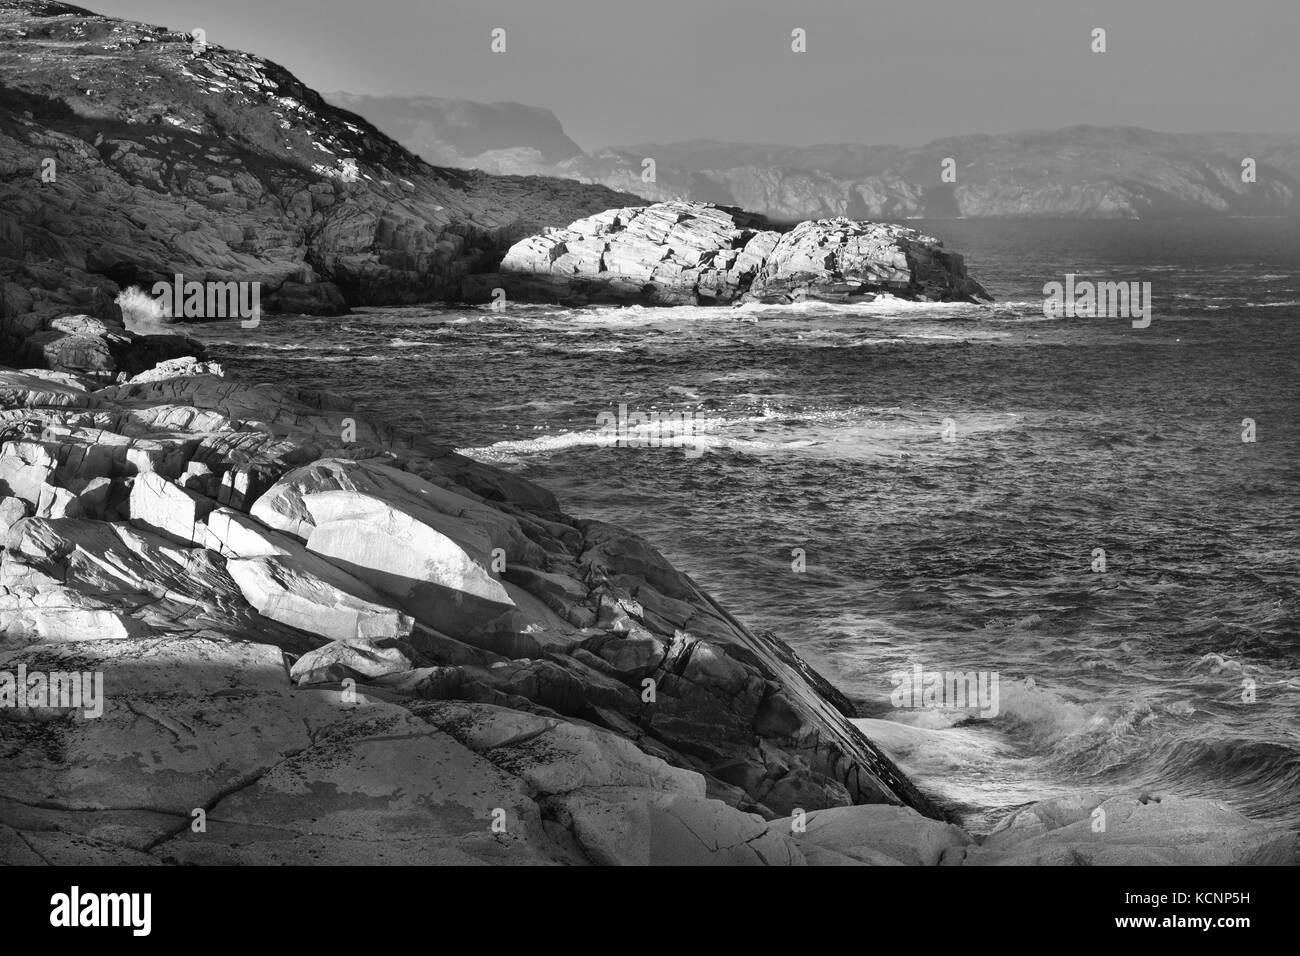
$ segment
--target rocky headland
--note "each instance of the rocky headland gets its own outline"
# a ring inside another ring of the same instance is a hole
[[[641,208],[601,188],[446,172],[424,165],[357,117],[334,110],[273,63],[213,46],[195,52],[188,37],[37,0],[0,3],[0,271],[0,725],[0,861],[8,863],[333,863],[726,864],[1289,863],[1295,838],[1208,801],[1087,794],[1021,809],[985,838],[966,833],[855,726],[856,709],[778,636],[749,629],[633,532],[572,516],[543,488],[372,420],[330,395],[230,378],[186,335],[129,331],[116,298],[126,286],[156,279],[265,281],[273,308],[302,311],[458,297],[467,278],[570,285],[605,271],[663,291],[664,301],[898,293],[936,299],[979,295],[959,263],[913,235],[850,222],[816,223],[780,234],[735,211],[702,206]],[[102,679],[96,712],[42,692],[55,674]],[[40,186],[41,159],[52,157],[59,175]],[[558,238],[540,228],[572,221]]]
[[[543,177],[500,177],[427,165],[356,114],[333,107],[278,64],[219,45],[219,36],[197,49],[191,36],[40,0],[4,0],[0,7],[0,268],[9,280],[4,289],[4,312],[43,314],[73,305],[71,288],[100,289],[112,296],[131,284],[145,288],[181,273],[186,280],[259,282],[265,311],[337,315],[353,305],[411,303],[456,298],[463,275],[493,266],[508,245],[531,233],[639,200],[605,188]]]

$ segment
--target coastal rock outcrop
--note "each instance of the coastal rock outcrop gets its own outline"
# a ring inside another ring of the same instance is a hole
[[[501,288],[509,299],[566,303],[634,303],[660,305],[702,305],[746,302],[783,303],[811,299],[839,302],[865,301],[885,293],[902,298],[941,301],[977,301],[990,299],[981,286],[967,275],[962,256],[945,250],[940,241],[911,228],[841,219],[806,221],[783,233],[772,229],[762,219],[739,210],[702,203],[674,201],[605,211],[551,232],[522,239],[508,250],[496,273],[468,276],[462,287],[468,301],[487,301]]]
[[[429,810],[463,835],[474,859],[616,862],[804,862],[796,844],[762,823],[798,809],[882,802],[940,813],[848,719],[854,715],[783,642],[746,629],[641,539],[611,525],[571,518],[540,488],[363,419],[341,402],[294,388],[233,382],[208,362],[172,359],[135,379],[108,386],[58,373],[0,371],[0,511],[8,528],[0,557],[0,669],[58,669],[62,663],[103,672],[105,716],[86,721],[58,707],[28,709],[36,724],[0,710],[0,751],[25,753],[33,731],[61,742],[38,762],[4,760],[0,822],[24,831],[30,795],[46,787],[38,830],[61,832],[73,856],[183,861],[282,860],[310,850],[247,842],[258,826],[304,827],[311,816],[279,782],[286,760],[317,781],[313,800],[341,785],[330,768],[346,763],[377,806],[354,817],[340,791],[340,833],[395,826],[407,803],[384,804],[385,786],[408,788],[412,806],[452,799],[454,811]],[[157,785],[153,797],[133,792],[105,756],[57,785],[61,754],[121,753],[153,754],[142,774]],[[495,788],[443,796],[402,777],[447,761]],[[223,774],[257,777],[261,802],[221,798]],[[398,843],[384,859],[457,859],[454,838],[440,851]],[[82,810],[92,805],[125,822],[85,840]],[[175,814],[209,807],[209,839],[184,834]],[[499,808],[520,840],[494,841],[489,822]],[[243,706],[258,708],[258,728],[233,728]],[[238,696],[228,696],[245,666],[253,671]],[[583,741],[569,758],[557,750],[559,740]],[[473,813],[464,810],[471,792],[483,794]],[[603,777],[614,753],[622,770]],[[546,745],[523,747],[537,733]]]

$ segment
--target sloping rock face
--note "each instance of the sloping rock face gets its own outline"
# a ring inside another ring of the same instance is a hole
[[[802,810],[880,802],[940,814],[849,720],[854,712],[779,639],[747,630],[641,539],[616,527],[566,516],[544,489],[365,420],[325,395],[227,380],[212,365],[182,358],[110,387],[53,372],[0,370],[0,514],[7,528],[0,563],[0,672],[99,671],[104,681],[103,715],[89,719],[67,707],[0,707],[0,853],[13,859],[192,862],[390,862],[805,863],[797,842],[764,822]],[[197,809],[207,818],[207,831],[190,829]]]
[[[581,304],[592,302],[673,305],[700,305],[745,302],[785,303],[811,299],[838,302],[866,301],[884,292],[900,298],[940,301],[977,301],[991,298],[967,273],[961,256],[944,250],[940,241],[912,229],[892,225],[837,219],[804,222],[784,234],[767,228],[764,220],[735,209],[694,202],[668,202],[645,206],[609,210],[571,224],[568,229],[532,236],[511,246],[496,273],[469,277],[462,286],[469,301],[484,301],[499,287],[511,299]]]
[[[0,0],[0,362],[31,364],[15,353],[20,342],[58,314],[99,314],[89,300],[112,299],[122,287],[174,280],[260,282],[263,310],[335,314],[351,305],[423,302],[456,297],[464,273],[493,266],[510,243],[528,234],[634,200],[630,195],[558,179],[504,177],[430,167],[353,113],[330,106],[286,70],[262,58],[225,48],[215,33],[197,53],[190,35],[106,17],[46,0]]]

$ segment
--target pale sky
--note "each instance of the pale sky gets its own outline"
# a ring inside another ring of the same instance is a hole
[[[409,94],[526,103],[554,110],[570,136],[586,149],[612,144],[710,139],[807,145],[824,142],[919,144],[942,136],[1088,124],[1142,126],[1170,132],[1239,131],[1300,133],[1300,0],[1092,0],[1070,4],[1048,0],[891,0],[364,0],[80,0],[96,12],[183,29],[203,27],[210,42],[250,51],[281,63],[322,93]],[[1092,28],[1107,29],[1107,53],[1090,52]],[[491,53],[490,31],[506,28],[507,52]],[[791,52],[791,30],[807,32],[807,53]]]

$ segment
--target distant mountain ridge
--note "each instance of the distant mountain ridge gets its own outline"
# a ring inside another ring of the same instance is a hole
[[[488,103],[428,96],[369,96],[337,92],[323,95],[326,102],[366,117],[430,164],[465,168],[476,167],[492,173],[514,173],[517,165],[547,166],[583,154],[580,146],[566,135],[557,117],[548,109],[511,102]]]
[[[655,157],[658,168],[705,178],[727,192],[731,201],[778,219],[841,214],[856,218],[1038,217],[1147,218],[1187,215],[1300,215],[1300,136],[1222,133],[1174,134],[1133,127],[1075,126],[1061,129],[950,137],[916,147],[827,144],[806,147],[702,141],[670,144],[637,144],[612,151],[626,158]],[[1254,159],[1255,182],[1243,181],[1243,159]],[[941,174],[950,158],[953,182],[945,182]]]
[[[841,216],[875,219],[984,217],[1155,218],[1178,216],[1300,216],[1300,135],[1248,133],[1164,133],[1137,127],[1074,126],[1060,129],[950,137],[913,147],[851,143],[793,146],[704,140],[615,146],[584,153],[566,135],[552,111],[515,104],[482,104],[422,97],[357,97],[335,93],[330,100],[362,114],[429,162],[499,173],[553,175],[630,192],[652,201],[688,200],[740,206],[782,222]],[[1255,182],[1243,182],[1243,159],[1255,161]],[[647,159],[654,159],[654,180],[643,177]],[[952,160],[950,182],[942,176],[945,160]]]

